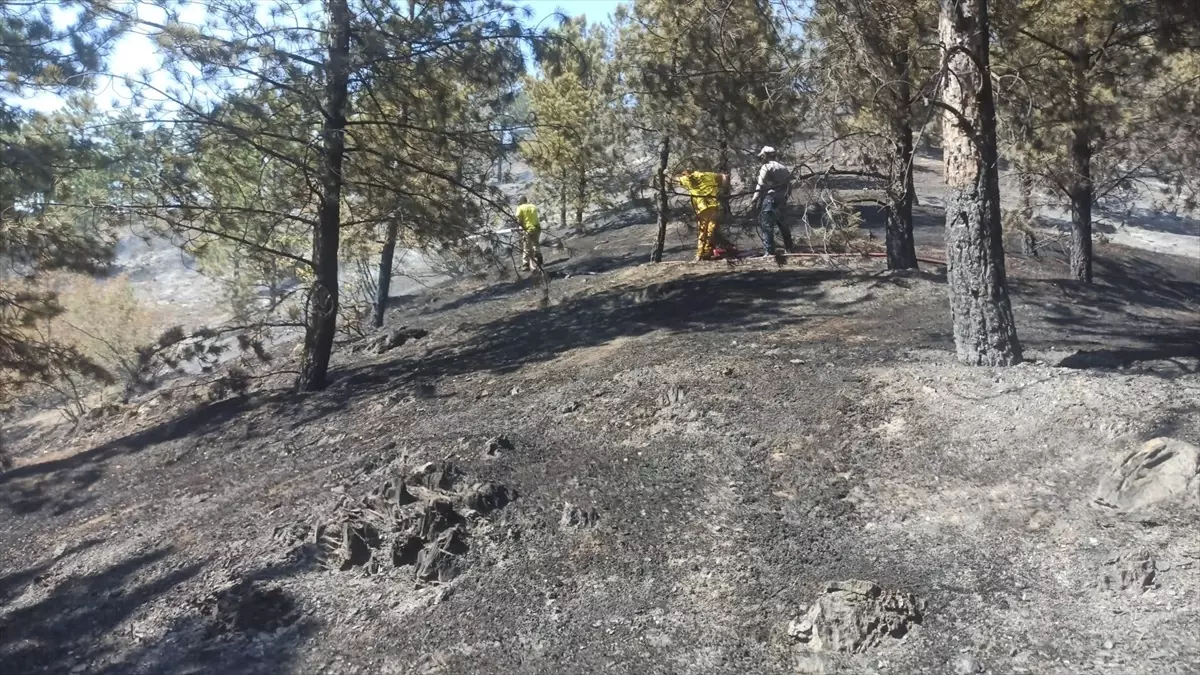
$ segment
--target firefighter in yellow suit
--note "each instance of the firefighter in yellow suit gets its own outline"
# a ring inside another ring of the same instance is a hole
[[[722,187],[728,180],[727,175],[710,172],[690,171],[679,176],[680,183],[690,193],[697,220],[698,234],[696,260],[711,260],[713,256],[713,245],[718,225],[719,207],[718,196]]]
[[[522,241],[522,270],[533,270],[536,262],[536,268],[541,268],[543,263],[540,247],[540,222],[537,208],[529,202],[525,196],[521,196],[516,213],[516,218],[523,232]]]

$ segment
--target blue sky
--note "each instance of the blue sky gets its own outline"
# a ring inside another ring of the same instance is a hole
[[[556,9],[560,10],[565,14],[572,16],[585,15],[590,22],[601,22],[606,20],[621,2],[617,0],[576,0],[570,1],[548,0],[527,0],[519,4],[526,5],[532,8],[534,12],[534,21],[537,22],[554,13]]]
[[[513,4],[529,7],[533,12],[529,24],[545,27],[552,25],[554,13],[560,12],[569,16],[586,16],[589,22],[605,22],[623,0],[526,0],[518,1]],[[159,61],[151,41],[146,36],[130,35],[123,38],[112,53],[109,65],[113,73],[119,77],[127,75],[134,76],[144,70],[158,70]],[[105,84],[101,82],[95,96],[102,107],[124,107],[129,98],[127,89],[117,80]],[[40,94],[21,100],[21,105],[45,111],[50,111],[62,106],[62,100],[52,95]],[[180,21],[200,23],[205,15],[199,2],[181,12]],[[162,13],[155,8],[145,5],[143,17],[149,20],[162,20]]]

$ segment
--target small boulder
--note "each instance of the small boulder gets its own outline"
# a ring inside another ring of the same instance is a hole
[[[416,520],[409,532],[426,540],[432,540],[441,533],[463,522],[463,518],[455,511],[451,502],[445,499],[438,499],[425,503]]]
[[[431,462],[423,465],[414,470],[410,475],[407,482],[411,485],[424,487],[428,489],[450,491],[454,489],[455,485],[465,474],[456,466],[449,462]]]
[[[463,504],[468,508],[482,514],[486,514],[500,509],[507,505],[513,498],[512,492],[504,486],[493,482],[485,482],[471,487],[463,496]]]
[[[419,328],[399,327],[389,331],[384,334],[374,338],[370,344],[374,351],[381,354],[403,345],[412,340],[418,340],[428,336],[428,331]]]
[[[422,549],[417,556],[416,569],[416,578],[421,581],[445,583],[457,577],[466,566],[462,558],[469,551],[465,538],[459,528],[455,527],[444,532]]]
[[[564,506],[560,521],[560,527],[572,529],[579,529],[591,527],[597,524],[599,519],[599,513],[593,508],[586,508],[567,502]]]
[[[495,457],[501,455],[502,453],[512,451],[515,447],[508,438],[502,435],[500,435],[488,440],[484,449],[484,454],[489,457]]]
[[[1135,591],[1140,593],[1155,586],[1158,568],[1154,557],[1149,551],[1139,550],[1124,553],[1107,561],[1101,575],[1100,586],[1103,590],[1114,591]]]
[[[1200,448],[1189,443],[1169,438],[1156,438],[1145,443],[1141,447],[1125,456],[1102,480],[1094,502],[1102,507],[1126,511],[1136,511],[1159,503],[1188,498],[1200,504]]]
[[[885,590],[871,581],[851,580],[830,583],[801,619],[792,623],[788,630],[788,635],[814,652],[862,653],[887,638],[902,638],[914,624],[922,622],[926,602],[914,595]]]

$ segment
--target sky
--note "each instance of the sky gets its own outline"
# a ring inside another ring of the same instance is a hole
[[[144,70],[157,70],[159,65],[158,57],[149,38],[135,34],[126,36],[116,45],[109,61],[109,67],[117,77],[106,83],[100,83],[95,93],[97,102],[104,108],[120,108],[128,105],[129,92],[119,79],[125,76],[135,77]],[[557,12],[570,16],[585,16],[589,22],[606,22],[622,0],[516,0],[515,5],[528,7],[533,11],[528,23],[533,26],[547,27],[553,25],[553,15]],[[62,100],[56,96],[45,93],[18,100],[23,107],[49,112],[63,106]],[[190,10],[185,8],[180,15],[180,21],[199,23],[203,17],[203,11],[198,3]],[[153,21],[160,21],[163,17],[161,11],[147,6],[142,18]],[[65,24],[71,18],[64,13],[58,13]],[[165,78],[159,75],[158,79],[165,86]]]

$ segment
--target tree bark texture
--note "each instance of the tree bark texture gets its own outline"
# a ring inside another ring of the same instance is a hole
[[[392,276],[394,256],[399,226],[399,217],[392,219],[389,223],[383,247],[381,251],[378,275],[377,290],[373,323],[376,328],[383,327],[390,294],[390,283]]]
[[[669,200],[667,168],[670,155],[670,137],[664,134],[661,141],[660,150],[660,159],[657,174],[658,198],[658,230],[655,245],[652,251],[651,261],[656,263],[662,261],[665,245],[667,226],[669,219]]]
[[[335,336],[339,296],[338,253],[340,230],[340,201],[343,182],[342,168],[345,152],[345,134],[349,71],[350,15],[348,0],[329,0],[329,42],[325,78],[325,118],[323,123],[320,174],[321,195],[318,210],[318,223],[314,231],[313,248],[314,279],[308,300],[305,343],[297,388],[303,391],[321,390],[326,386],[328,369]]]
[[[575,213],[575,226],[577,231],[583,233],[583,218],[587,200],[587,175],[585,166],[581,166],[579,170],[577,189]]]
[[[946,247],[947,271],[954,336],[958,358],[966,364],[993,366],[1012,365],[1021,362],[1022,352],[1015,329],[1006,280],[999,196],[995,111],[990,75],[987,0],[941,0],[940,31],[947,69],[942,98],[945,175],[952,192],[946,206]]]
[[[1092,127],[1088,103],[1090,56],[1086,35],[1086,17],[1079,17],[1076,24],[1076,35],[1072,58],[1074,86],[1074,124],[1071,151],[1073,173],[1069,190],[1072,209],[1070,268],[1073,278],[1088,283],[1093,282],[1092,261],[1092,206],[1094,198],[1094,187],[1091,170],[1092,148]]]
[[[729,123],[725,111],[721,110],[718,115],[718,164],[717,173],[727,176],[731,175],[731,162],[729,146]],[[724,225],[732,222],[732,208],[730,192],[730,181],[725,181],[718,187],[718,201],[720,212],[720,222]]]
[[[897,80],[896,103],[891,122],[892,139],[894,146],[892,157],[891,181],[888,192],[886,243],[888,269],[914,269],[918,267],[913,231],[913,204],[914,200],[913,169],[914,149],[911,116],[911,95],[909,55],[905,52],[896,55],[894,66],[899,76]]]
[[[1022,253],[1036,258],[1039,257],[1037,246],[1037,238],[1034,230],[1035,222],[1035,209],[1033,201],[1034,183],[1034,177],[1018,165],[1018,180],[1019,200],[1018,215],[1020,220]]]
[[[568,201],[568,177],[567,170],[564,168],[560,185],[560,219],[559,226],[565,232],[567,223]]]

